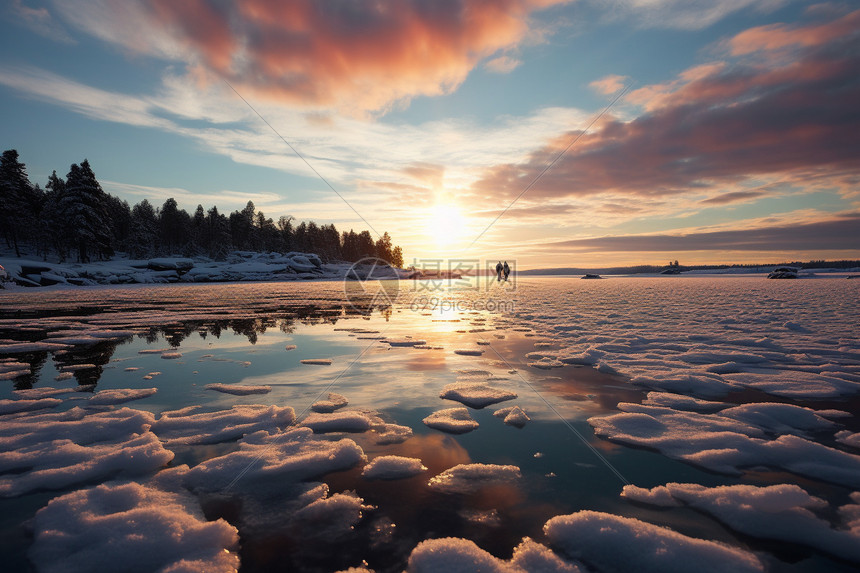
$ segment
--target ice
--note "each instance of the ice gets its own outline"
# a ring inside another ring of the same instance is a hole
[[[840,378],[835,376],[797,370],[781,370],[764,373],[758,372],[730,373],[725,375],[724,379],[737,386],[753,388],[773,395],[794,398],[822,399],[854,394],[860,392],[860,383]]]
[[[838,442],[842,443],[855,448],[860,449],[860,433],[853,433],[849,431],[845,430],[836,433],[835,436]]]
[[[182,358],[182,354],[179,352],[164,352],[160,355],[162,359],[177,359]]]
[[[820,498],[809,495],[805,490],[794,484],[784,484],[761,487],[750,485],[737,485],[709,488],[695,484],[670,483],[649,490],[630,485],[624,487],[623,495],[631,500],[663,506],[668,505],[687,505],[695,509],[709,514],[738,532],[751,536],[810,546],[849,561],[860,562],[860,527],[851,528],[850,515],[846,529],[837,529],[814,513],[828,507],[828,503]]]
[[[502,418],[505,424],[520,428],[524,427],[525,425],[530,419],[523,409],[518,406],[511,406],[513,407],[502,408],[494,412],[494,416]]]
[[[316,500],[294,512],[291,519],[298,522],[304,522],[306,530],[311,530],[315,536],[321,536],[328,537],[351,531],[354,525],[362,519],[363,499],[352,492],[346,493],[337,493],[329,497]]]
[[[377,457],[366,465],[362,472],[362,476],[366,479],[376,479],[385,480],[400,479],[414,476],[428,470],[422,463],[420,459],[391,455]]]
[[[75,484],[118,475],[142,475],[153,472],[173,459],[173,453],[165,449],[157,437],[146,429],[152,416],[125,408],[108,412],[87,413],[78,407],[66,412],[51,414],[41,414],[8,420],[0,428],[0,496],[14,496],[40,489],[59,489]]]
[[[119,404],[152,396],[157,393],[157,388],[144,388],[142,389],[110,389],[102,390],[93,395],[89,400],[89,405],[112,405]]]
[[[327,399],[323,400],[319,400],[312,405],[311,408],[314,412],[325,413],[331,413],[349,404],[347,398],[339,394],[333,393],[327,393]]]
[[[4,399],[0,399],[0,415],[14,414],[15,413],[53,408],[62,403],[62,400],[54,398],[40,398],[36,399],[20,399],[14,400]]]
[[[376,440],[376,444],[381,445],[399,444],[412,437],[413,433],[412,429],[407,426],[388,423],[373,427],[378,433]]]
[[[439,410],[422,419],[423,423],[429,427],[453,434],[460,434],[469,432],[475,429],[479,426],[478,422],[471,418],[467,409],[462,407]]]
[[[18,342],[10,343],[0,344],[0,355],[11,354],[19,354],[40,352],[47,351],[51,352],[70,348],[69,344],[63,344],[52,342]]]
[[[688,573],[692,568],[701,573],[722,573],[728,571],[735,573],[764,571],[764,566],[755,555],[747,551],[712,541],[685,536],[670,529],[635,519],[594,511],[580,511],[573,514],[553,517],[544,525],[544,531],[552,547],[560,550],[569,557],[588,563],[590,567],[600,571],[635,571],[645,573]]]
[[[455,354],[467,356],[480,356],[484,353],[484,349],[455,349],[454,352]]]
[[[43,387],[39,388],[32,388],[12,391],[14,395],[20,398],[32,399],[45,398],[57,395],[72,393],[78,390],[74,388],[64,388]]]
[[[312,429],[316,433],[343,432],[353,432],[357,433],[364,432],[370,429],[373,423],[371,417],[366,414],[355,411],[341,411],[337,412],[327,413],[312,412],[302,421],[302,425]]]
[[[500,402],[517,398],[517,394],[503,389],[495,388],[484,382],[462,381],[464,382],[454,382],[445,386],[440,394],[440,398],[458,401],[467,406],[478,409]]]
[[[13,359],[0,359],[0,380],[11,380],[17,377],[29,374],[30,372],[30,365],[26,363],[18,362]]]
[[[526,538],[514,549],[512,559],[507,561],[498,558],[480,548],[471,540],[451,537],[425,540],[415,547],[409,557],[407,569],[408,573],[436,573],[442,571],[453,573],[467,573],[471,572],[492,573],[583,573],[587,570],[577,564],[565,561],[543,545]]]
[[[347,439],[333,441],[315,438],[311,428],[294,428],[281,433],[258,432],[247,436],[239,442],[239,450],[225,455],[209,459],[190,469],[183,477],[184,483],[195,491],[221,491],[228,487],[257,492],[267,486],[278,492],[285,482],[297,482],[324,475],[331,472],[349,469],[366,460],[363,451],[354,441]]]
[[[740,407],[741,418],[747,418],[761,426],[754,425],[722,415],[731,409],[710,415],[678,411],[668,408],[622,403],[618,405],[625,413],[588,419],[597,434],[611,440],[655,449],[666,455],[720,473],[739,474],[742,468],[763,466],[782,469],[814,478],[854,487],[860,487],[860,456],[853,455],[795,435],[782,435],[774,439],[768,439],[764,430],[772,430],[776,427],[800,434],[810,425],[819,426],[821,418],[795,406],[788,418],[790,425],[768,416],[763,418],[749,415],[756,408]]]
[[[207,389],[216,391],[228,394],[242,396],[256,394],[266,394],[271,392],[271,386],[263,385],[246,385],[232,384],[214,383],[203,386]]]
[[[504,484],[514,484],[522,478],[519,467],[511,465],[500,465],[475,463],[473,464],[461,464],[449,469],[430,479],[428,486],[435,490],[447,493],[473,493],[485,487]]]
[[[285,346],[285,350],[288,351],[294,350],[298,347],[296,345],[290,344]]]
[[[234,405],[231,409],[212,412],[195,412],[199,408],[194,406],[180,410],[163,412],[152,426],[152,431],[168,444],[209,444],[238,439],[247,434],[257,431],[288,427],[295,422],[295,413],[292,407],[285,407],[258,405]]]
[[[332,359],[303,359],[299,361],[301,364],[312,365],[332,365]]]
[[[65,573],[121,570],[133,572],[169,571],[175,573],[181,571],[234,572],[239,566],[237,530],[222,519],[211,521],[205,519],[196,502],[188,496],[162,491],[134,483],[100,485],[93,488],[80,490],[55,498],[37,512],[33,522],[34,540],[29,555],[37,570],[46,573]]]
[[[393,347],[411,347],[423,345],[427,344],[426,340],[417,339],[409,338],[385,338],[381,340]]]
[[[808,431],[821,431],[831,429],[835,427],[834,423],[818,415],[815,410],[789,404],[771,403],[750,403],[722,410],[718,415],[739,420],[755,426],[769,433],[786,434],[784,433],[802,434]]]
[[[648,393],[647,397],[642,403],[648,405],[669,407],[678,410],[684,410],[702,412],[715,412],[729,407],[730,404],[719,402],[702,400],[688,396],[665,392],[655,392],[653,391]]]

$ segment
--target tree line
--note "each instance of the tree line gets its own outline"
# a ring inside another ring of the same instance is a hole
[[[249,201],[246,206],[227,215],[214,206],[206,210],[199,204],[192,215],[179,207],[175,199],[169,198],[158,208],[145,199],[131,207],[128,202],[103,191],[88,161],[72,164],[65,180],[53,172],[43,189],[29,180],[24,163],[20,162],[18,152],[14,149],[4,151],[0,160],[0,230],[7,246],[20,258],[23,248],[32,251],[46,260],[52,252],[63,262],[74,259],[80,262],[109,259],[117,252],[124,252],[134,259],[158,256],[203,256],[222,261],[230,251],[283,252],[295,251],[318,254],[324,261],[343,261],[354,262],[366,257],[378,257],[398,267],[403,267],[402,249],[394,245],[387,231],[375,242],[369,231],[339,233],[334,224],[319,225],[313,221],[296,223],[291,216],[281,216],[276,223]]]

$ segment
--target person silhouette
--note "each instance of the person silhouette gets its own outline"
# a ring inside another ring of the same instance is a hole
[[[503,270],[503,266],[501,262],[502,261],[499,261],[496,266],[497,281],[501,281],[502,274]]]
[[[507,261],[505,261],[503,266],[504,280],[507,281],[511,270],[509,266]]]

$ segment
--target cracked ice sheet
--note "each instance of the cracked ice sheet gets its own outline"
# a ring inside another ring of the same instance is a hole
[[[761,467],[780,468],[794,473],[851,487],[860,487],[860,457],[821,444],[802,437],[806,431],[830,428],[834,424],[811,409],[782,404],[749,404],[727,409],[711,415],[637,404],[619,403],[622,413],[588,419],[597,435],[611,440],[654,449],[668,456],[720,473],[739,475],[742,468]],[[776,431],[789,433],[772,439],[767,434]]]
[[[838,530],[814,512],[828,508],[828,503],[822,499],[810,495],[797,485],[785,484],[762,487],[747,485],[737,485],[709,488],[695,484],[669,483],[649,489],[628,485],[624,487],[622,495],[631,500],[659,506],[687,505],[710,515],[737,531],[751,536],[810,546],[843,559],[860,563],[860,506],[855,503],[844,506],[839,511],[845,521]],[[855,494],[856,501],[860,501],[860,494]]]
[[[55,498],[37,512],[33,522],[34,542],[28,554],[38,570],[45,573],[104,571],[116,570],[121,563],[122,570],[132,572],[169,571],[195,571],[234,572],[239,566],[237,529],[222,519],[207,521],[193,496],[166,492],[134,483],[106,484],[77,491]]]

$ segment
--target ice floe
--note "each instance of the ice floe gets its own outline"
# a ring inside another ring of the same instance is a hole
[[[475,349],[461,348],[459,349],[455,349],[454,352],[455,354],[467,356],[480,356],[484,353],[484,349]]]
[[[0,415],[14,414],[15,413],[53,408],[62,403],[62,400],[54,398],[39,398],[35,399],[18,399],[14,400],[4,399],[0,399]]]
[[[524,427],[530,419],[524,410],[518,406],[510,406],[512,407],[502,408],[494,412],[494,416],[502,418],[505,424],[520,428]]]
[[[302,422],[302,425],[312,429],[316,433],[343,432],[353,432],[357,433],[364,432],[370,429],[373,423],[372,417],[364,413],[355,411],[337,411],[328,413],[310,412]]]
[[[475,463],[471,464],[461,464],[447,470],[430,479],[428,484],[432,489],[448,493],[472,493],[488,486],[517,483],[522,477],[519,467],[511,465],[503,465]]]
[[[34,541],[28,555],[39,572],[65,573],[118,570],[145,573],[155,571],[176,572],[206,571],[227,573],[236,571],[239,565],[237,529],[222,519],[211,521],[205,519],[196,501],[190,496],[162,491],[134,483],[106,484],[69,493],[54,499],[37,512],[33,521]]]
[[[203,386],[207,389],[216,391],[228,394],[241,396],[257,394],[266,394],[271,392],[271,386],[263,385],[247,385],[233,384],[214,383]]]
[[[325,413],[330,413],[335,411],[348,405],[348,401],[346,397],[336,393],[328,393],[326,400],[319,400],[312,404],[311,408],[314,412]]]
[[[687,573],[693,568],[699,573],[746,572],[764,572],[763,563],[751,552],[712,541],[689,537],[667,528],[630,518],[594,511],[580,511],[573,514],[553,517],[544,525],[544,531],[552,547],[560,550],[569,557],[580,560],[599,571],[635,571],[647,573]]]
[[[152,425],[152,431],[168,444],[209,444],[238,439],[247,434],[261,430],[284,428],[293,424],[296,418],[293,408],[261,405],[234,405],[231,409],[212,412],[197,411],[201,407],[193,406],[173,411],[165,411]]]
[[[469,432],[475,429],[479,426],[478,422],[471,418],[467,409],[463,407],[445,409],[434,412],[422,420],[424,424],[429,427],[453,434],[460,434]]]
[[[586,569],[578,567],[578,564],[565,561],[548,548],[526,537],[514,550],[512,559],[505,561],[480,548],[470,539],[450,538],[429,539],[422,542],[415,547],[409,557],[407,569],[408,573],[436,573],[440,571],[461,572],[479,571],[483,573],[585,573]]]
[[[187,471],[182,477],[183,482],[193,490],[208,491],[221,491],[229,487],[234,490],[254,490],[268,486],[277,489],[287,482],[296,482],[320,476],[330,472],[349,469],[365,460],[364,452],[354,441],[347,439],[333,441],[315,438],[311,428],[296,428],[281,432],[270,433],[263,431],[248,435],[239,442],[239,450],[207,460]]]
[[[362,476],[366,479],[374,479],[385,480],[400,479],[414,476],[428,470],[422,463],[420,459],[393,455],[387,455],[375,458],[369,463],[365,467],[362,472]]]
[[[332,359],[303,359],[299,361],[301,364],[312,365],[332,365]]]
[[[388,445],[402,443],[414,435],[411,427],[391,423],[374,425],[373,429],[377,432],[376,444],[381,445]]]
[[[820,498],[812,496],[799,486],[792,484],[784,484],[761,487],[750,485],[737,485],[709,488],[695,484],[668,483],[664,486],[645,489],[630,485],[624,487],[623,494],[628,499],[660,506],[686,505],[711,515],[734,530],[751,536],[810,546],[843,559],[860,563],[860,523],[851,521],[851,514],[860,507],[852,504],[848,506],[848,522],[838,529],[814,513],[828,508],[828,503]]]
[[[467,406],[478,409],[500,402],[517,398],[517,394],[508,390],[492,387],[487,382],[460,381],[448,384],[445,386],[440,394],[440,398],[458,401]]]
[[[157,388],[143,388],[141,389],[110,389],[102,390],[94,394],[89,400],[89,405],[114,405],[123,403],[148,397],[157,393]]]

